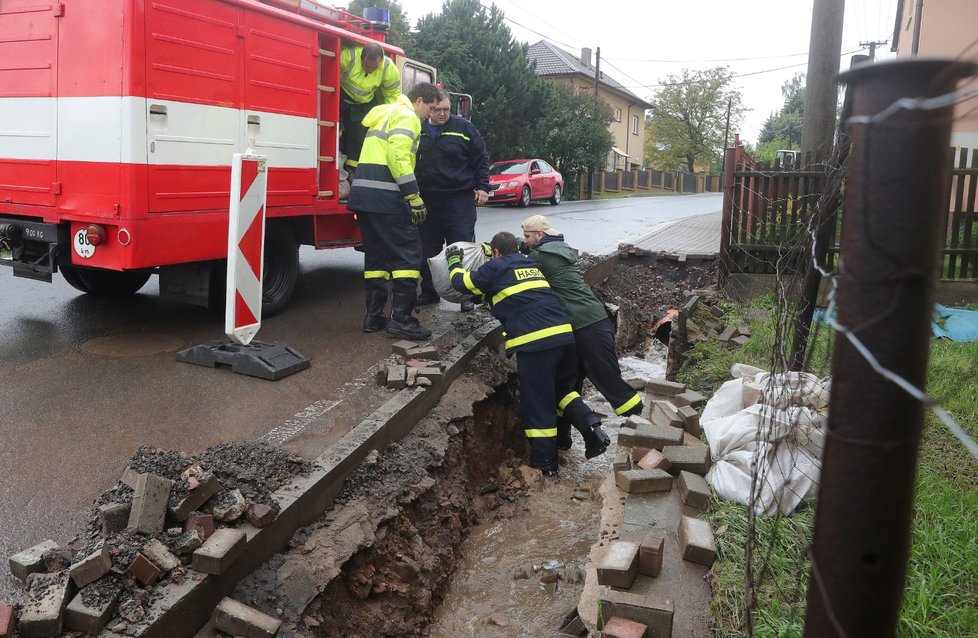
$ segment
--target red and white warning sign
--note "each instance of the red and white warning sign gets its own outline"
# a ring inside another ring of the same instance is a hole
[[[267,187],[266,157],[236,153],[233,157],[231,169],[231,191],[229,217],[226,316],[225,332],[231,340],[242,345],[249,344],[260,328],[262,297],[262,278]]]

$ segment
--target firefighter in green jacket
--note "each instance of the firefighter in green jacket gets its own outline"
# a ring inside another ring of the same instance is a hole
[[[537,263],[570,318],[577,346],[578,366],[578,379],[576,390],[580,393],[585,375],[611,405],[617,415],[624,416],[641,413],[644,406],[640,395],[622,378],[615,347],[614,330],[603,304],[595,297],[577,265],[578,251],[569,246],[560,232],[552,226],[544,215],[534,215],[525,219],[522,225],[525,244],[530,258]],[[570,427],[561,420],[558,435],[558,444],[561,449],[569,449],[571,445]]]
[[[375,105],[395,103],[401,94],[400,75],[395,63],[385,55],[382,47],[377,42],[365,45],[343,46],[340,53],[341,125],[340,151],[346,155],[344,166],[351,174],[357,166],[367,128],[362,123],[363,118]]]
[[[418,225],[428,216],[414,172],[421,120],[427,118],[438,99],[438,88],[429,83],[419,83],[405,96],[400,96],[397,102],[374,107],[363,120],[368,129],[347,204],[348,209],[355,211],[363,242],[366,304],[363,332],[374,332],[384,328],[391,337],[426,340],[431,334],[414,316],[422,256]],[[384,314],[390,288],[392,312],[388,320]]]

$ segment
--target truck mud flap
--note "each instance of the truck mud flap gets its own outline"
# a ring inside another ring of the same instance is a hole
[[[274,381],[311,367],[309,360],[299,352],[282,343],[254,341],[244,346],[226,340],[209,342],[177,352],[177,361],[213,368],[219,365],[230,366],[232,372]]]

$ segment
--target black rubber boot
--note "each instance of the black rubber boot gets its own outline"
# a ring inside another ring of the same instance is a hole
[[[598,422],[588,432],[583,434],[585,442],[585,458],[590,459],[599,456],[604,453],[610,444],[610,438]]]
[[[393,311],[385,329],[386,333],[391,337],[414,340],[424,340],[430,338],[432,332],[421,325],[419,321],[413,314],[416,298],[414,293],[404,293],[394,292],[392,300]]]
[[[471,301],[465,301],[460,304],[461,308],[460,307],[461,312],[470,312],[474,311],[474,303]]]
[[[416,306],[422,306],[436,304],[440,303],[440,295],[434,290],[428,290],[422,289],[417,301]]]
[[[385,308],[388,297],[387,281],[383,280],[368,280],[366,291],[366,310],[362,328],[364,333],[372,333],[384,329],[388,321],[385,315]]]

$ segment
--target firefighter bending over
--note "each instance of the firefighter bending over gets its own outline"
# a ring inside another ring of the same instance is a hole
[[[418,83],[407,96],[401,95],[395,103],[374,107],[363,120],[369,130],[363,146],[360,163],[352,184],[347,207],[358,213],[357,220],[363,241],[366,294],[366,309],[363,332],[374,332],[384,328],[391,337],[426,340],[431,334],[414,315],[422,254],[418,225],[428,216],[414,173],[421,119],[426,118],[437,101],[438,89],[431,83]],[[384,315],[390,287],[392,310],[390,320]]]
[[[592,458],[603,453],[610,442],[597,416],[585,403],[574,387],[577,377],[573,330],[567,316],[536,263],[518,252],[516,236],[507,232],[499,232],[489,244],[493,258],[472,274],[462,266],[462,250],[451,245],[446,252],[452,285],[458,291],[482,297],[505,329],[507,355],[516,354],[521,403],[520,408],[524,431],[530,443],[530,464],[549,476],[558,476],[557,413],[558,407],[581,433],[586,443],[586,458]]]
[[[357,166],[367,128],[362,124],[362,120],[372,107],[396,102],[400,94],[400,75],[395,63],[385,55],[380,44],[372,43],[367,45],[343,46],[340,53],[341,95],[341,126],[340,151],[346,155],[345,168],[351,174]]]

